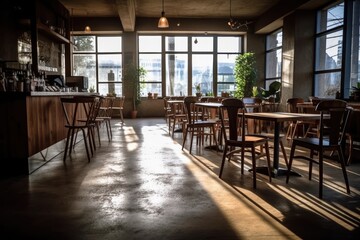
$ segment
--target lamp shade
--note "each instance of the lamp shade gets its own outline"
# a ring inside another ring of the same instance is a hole
[[[91,31],[91,30],[90,26],[86,26],[84,30],[85,33],[90,33]]]
[[[159,20],[158,24],[158,28],[168,28],[169,26],[169,24],[167,18],[166,19],[165,14],[166,13],[162,12],[162,15],[160,19]]]

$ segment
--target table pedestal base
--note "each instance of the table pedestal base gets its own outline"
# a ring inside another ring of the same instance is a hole
[[[271,173],[273,178],[275,178],[279,176],[286,176],[288,170],[283,168],[276,169],[278,170],[273,169]],[[261,174],[268,175],[268,171],[267,167],[257,167],[256,170],[256,172]],[[291,170],[290,172],[290,176],[296,176],[301,177],[301,175]],[[252,171],[252,169],[249,169],[249,171]]]

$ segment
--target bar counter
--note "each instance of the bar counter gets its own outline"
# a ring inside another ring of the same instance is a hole
[[[91,95],[94,93],[72,92],[32,92],[28,93],[14,92],[0,92],[0,109],[2,117],[0,119],[0,165],[3,173],[7,176],[23,175],[31,173],[31,169],[29,169],[29,157],[42,151],[66,138],[65,119],[61,104],[60,98],[64,96],[85,95]]]

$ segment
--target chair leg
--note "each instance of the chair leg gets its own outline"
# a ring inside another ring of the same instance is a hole
[[[256,155],[255,148],[254,145],[251,149],[252,157],[252,164],[253,172],[252,170],[253,174],[253,188],[256,189]]]
[[[286,152],[282,139],[280,139],[280,146],[283,154],[284,160],[286,164],[286,165],[288,169],[288,165],[289,165],[287,156]]]
[[[323,151],[319,151],[319,198],[322,199],[323,191]]]
[[[124,124],[123,112],[124,111],[120,110],[120,116],[122,124]]]
[[[191,153],[193,142],[194,133],[195,129],[193,128],[191,132],[190,130],[190,135],[191,139],[190,140],[190,145],[189,151],[190,155]]]
[[[182,151],[184,148],[184,147],[186,140],[188,132],[188,128],[187,126],[183,137]]]
[[[350,165],[352,157],[353,149],[353,139],[351,135],[348,135],[349,141],[348,159],[347,160],[346,165]]]
[[[267,141],[266,144],[265,148],[266,152],[266,157],[268,169],[269,182],[273,181],[272,180],[272,175],[271,177],[272,173],[271,168],[270,157],[269,146]],[[287,165],[288,167],[288,164]]]
[[[82,131],[84,138],[84,142],[86,150],[88,161],[89,163],[90,161],[90,155],[88,147],[88,145],[86,137],[85,131],[83,128]]]
[[[225,144],[223,154],[222,161],[220,169],[219,178],[221,178],[222,174],[225,161],[227,152],[227,146],[225,142]]]
[[[340,163],[341,163],[342,170],[346,186],[347,193],[350,194],[350,190],[349,183],[348,179],[347,174],[345,163],[345,161],[342,149],[341,148],[340,146],[338,150],[338,151]]]
[[[286,183],[290,182],[289,181],[289,180],[291,169],[292,164],[295,152],[296,145],[293,144],[291,148],[290,157],[288,165],[288,170],[287,172]]]

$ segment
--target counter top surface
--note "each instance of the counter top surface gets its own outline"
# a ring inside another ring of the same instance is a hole
[[[49,92],[43,91],[45,92],[30,92],[30,96],[67,96],[84,95],[94,95],[94,94],[98,95],[97,93],[81,92]]]

